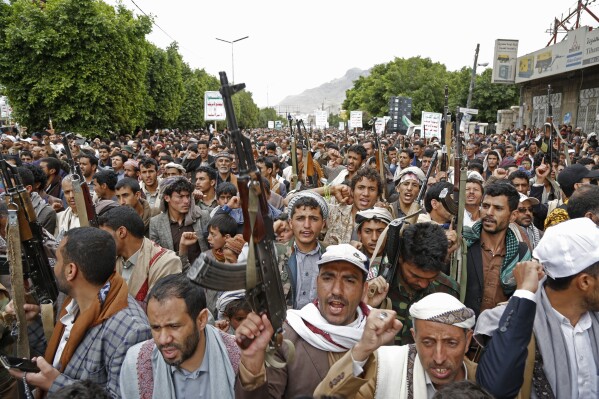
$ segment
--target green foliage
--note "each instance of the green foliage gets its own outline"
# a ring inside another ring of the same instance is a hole
[[[234,95],[232,98],[233,105],[238,126],[243,129],[250,128],[258,126],[260,112],[258,106],[253,102],[252,93],[246,90],[242,90]]]
[[[204,118],[204,91],[217,91],[220,85],[217,79],[213,76],[208,74],[202,69],[190,70],[188,66],[184,64],[183,73],[183,83],[184,97],[180,112],[179,118],[177,122],[177,126],[183,129],[192,129],[204,127],[205,123]]]
[[[153,45],[149,57],[148,80],[148,90],[150,97],[147,110],[148,114],[148,127],[153,128],[172,126],[178,119],[184,99],[184,85],[182,76],[183,70],[183,62],[178,50],[176,43],[172,43],[165,51]]]
[[[285,117],[277,114],[275,108],[271,107],[267,107],[259,110],[259,120],[258,127],[263,128],[268,128],[268,121],[274,121],[278,120],[283,122],[284,124],[288,122]]]
[[[129,132],[138,125],[151,128],[178,127],[189,129],[203,127],[204,91],[218,90],[220,85],[217,79],[202,69],[192,70],[183,61],[175,42],[163,50],[148,42],[145,37],[151,31],[152,21],[146,17],[136,17],[122,5],[113,7],[100,0],[49,0],[42,2],[27,0],[15,0],[8,3],[0,0],[0,86],[12,105],[16,119],[32,131],[40,130],[46,127],[50,116],[58,131],[73,131],[89,135],[105,133],[109,130]],[[257,127],[259,111],[249,92],[235,100],[243,127]]]
[[[472,107],[479,109],[479,114],[477,120],[483,122],[495,122],[497,118],[497,110],[508,108],[519,103],[519,88],[514,84],[508,85],[491,83],[492,75],[492,69],[488,68],[482,74],[477,76],[472,99]]]
[[[343,108],[349,111],[356,110],[364,111],[363,121],[367,121],[371,115],[381,116],[388,115],[388,100],[392,96],[412,97],[412,121],[419,123],[422,111],[442,112],[444,105],[444,86],[448,86],[449,94],[448,103],[450,112],[454,113],[457,106],[465,106],[468,94],[472,69],[465,67],[458,71],[453,72],[447,71],[446,67],[439,63],[434,63],[428,58],[413,57],[408,59],[397,58],[393,61],[386,64],[380,64],[373,67],[368,77],[361,77],[356,80],[352,88],[346,91],[346,99],[343,104]],[[491,83],[491,69],[487,69],[481,75],[477,75],[471,107],[479,109],[478,121],[491,122],[495,121],[497,111],[518,103],[518,91],[516,85],[499,85]]]
[[[143,105],[147,100],[147,92],[145,88],[148,46],[144,36],[151,31],[151,21],[145,17],[136,18],[130,11],[121,6],[114,8],[104,2],[95,0],[51,0],[41,3],[24,0],[17,0],[8,5],[2,2],[0,17],[0,83],[6,87],[6,92],[15,111],[15,116],[32,131],[46,127],[50,116],[59,130],[72,130],[89,134],[122,129],[130,130],[144,121]]]

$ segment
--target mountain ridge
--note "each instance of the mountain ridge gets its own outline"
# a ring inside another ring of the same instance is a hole
[[[304,90],[302,93],[288,96],[277,104],[280,113],[285,113],[289,112],[294,113],[311,113],[317,109],[324,109],[329,111],[329,113],[338,113],[345,98],[346,90],[353,88],[353,82],[361,76],[368,76],[371,70],[363,70],[359,68],[351,68],[341,77],[322,84],[320,86]]]

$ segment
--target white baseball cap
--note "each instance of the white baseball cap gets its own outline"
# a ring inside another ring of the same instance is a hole
[[[369,273],[366,265],[367,259],[364,254],[350,244],[340,244],[338,245],[329,245],[319,261],[316,262],[318,266],[328,263],[341,261],[351,263],[360,269],[365,274]]]
[[[579,273],[588,267],[599,261],[599,228],[590,218],[583,217],[566,221],[549,228],[545,232],[543,237],[533,251],[533,257],[539,260],[544,267],[547,275],[552,278],[570,277]]]
[[[540,203],[538,199],[533,197],[528,197],[527,195],[520,193],[519,194],[520,196],[519,203],[522,203],[526,201],[530,201],[533,206],[536,205],[537,205]]]

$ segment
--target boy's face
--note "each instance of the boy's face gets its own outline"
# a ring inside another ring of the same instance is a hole
[[[230,324],[234,331],[235,330],[239,327],[239,326],[247,317],[248,313],[246,310],[240,309],[233,316],[230,320]]]
[[[238,259],[238,256],[233,251],[228,248],[224,248],[226,249],[223,249],[223,254],[225,258],[225,263],[233,264],[237,263]]]
[[[210,245],[211,249],[216,250],[220,249],[224,246],[226,238],[230,238],[230,234],[222,235],[219,229],[215,227],[211,226],[210,225],[209,230],[208,241]]]

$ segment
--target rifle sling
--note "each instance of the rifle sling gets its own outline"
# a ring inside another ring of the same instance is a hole
[[[253,237],[256,218],[258,210],[258,197],[253,187],[250,186],[249,193],[249,199],[248,210],[250,221],[250,229],[251,233],[248,245],[249,247],[246,271],[246,290],[250,290],[256,287],[256,274],[255,263],[256,265],[255,256],[255,246]]]

